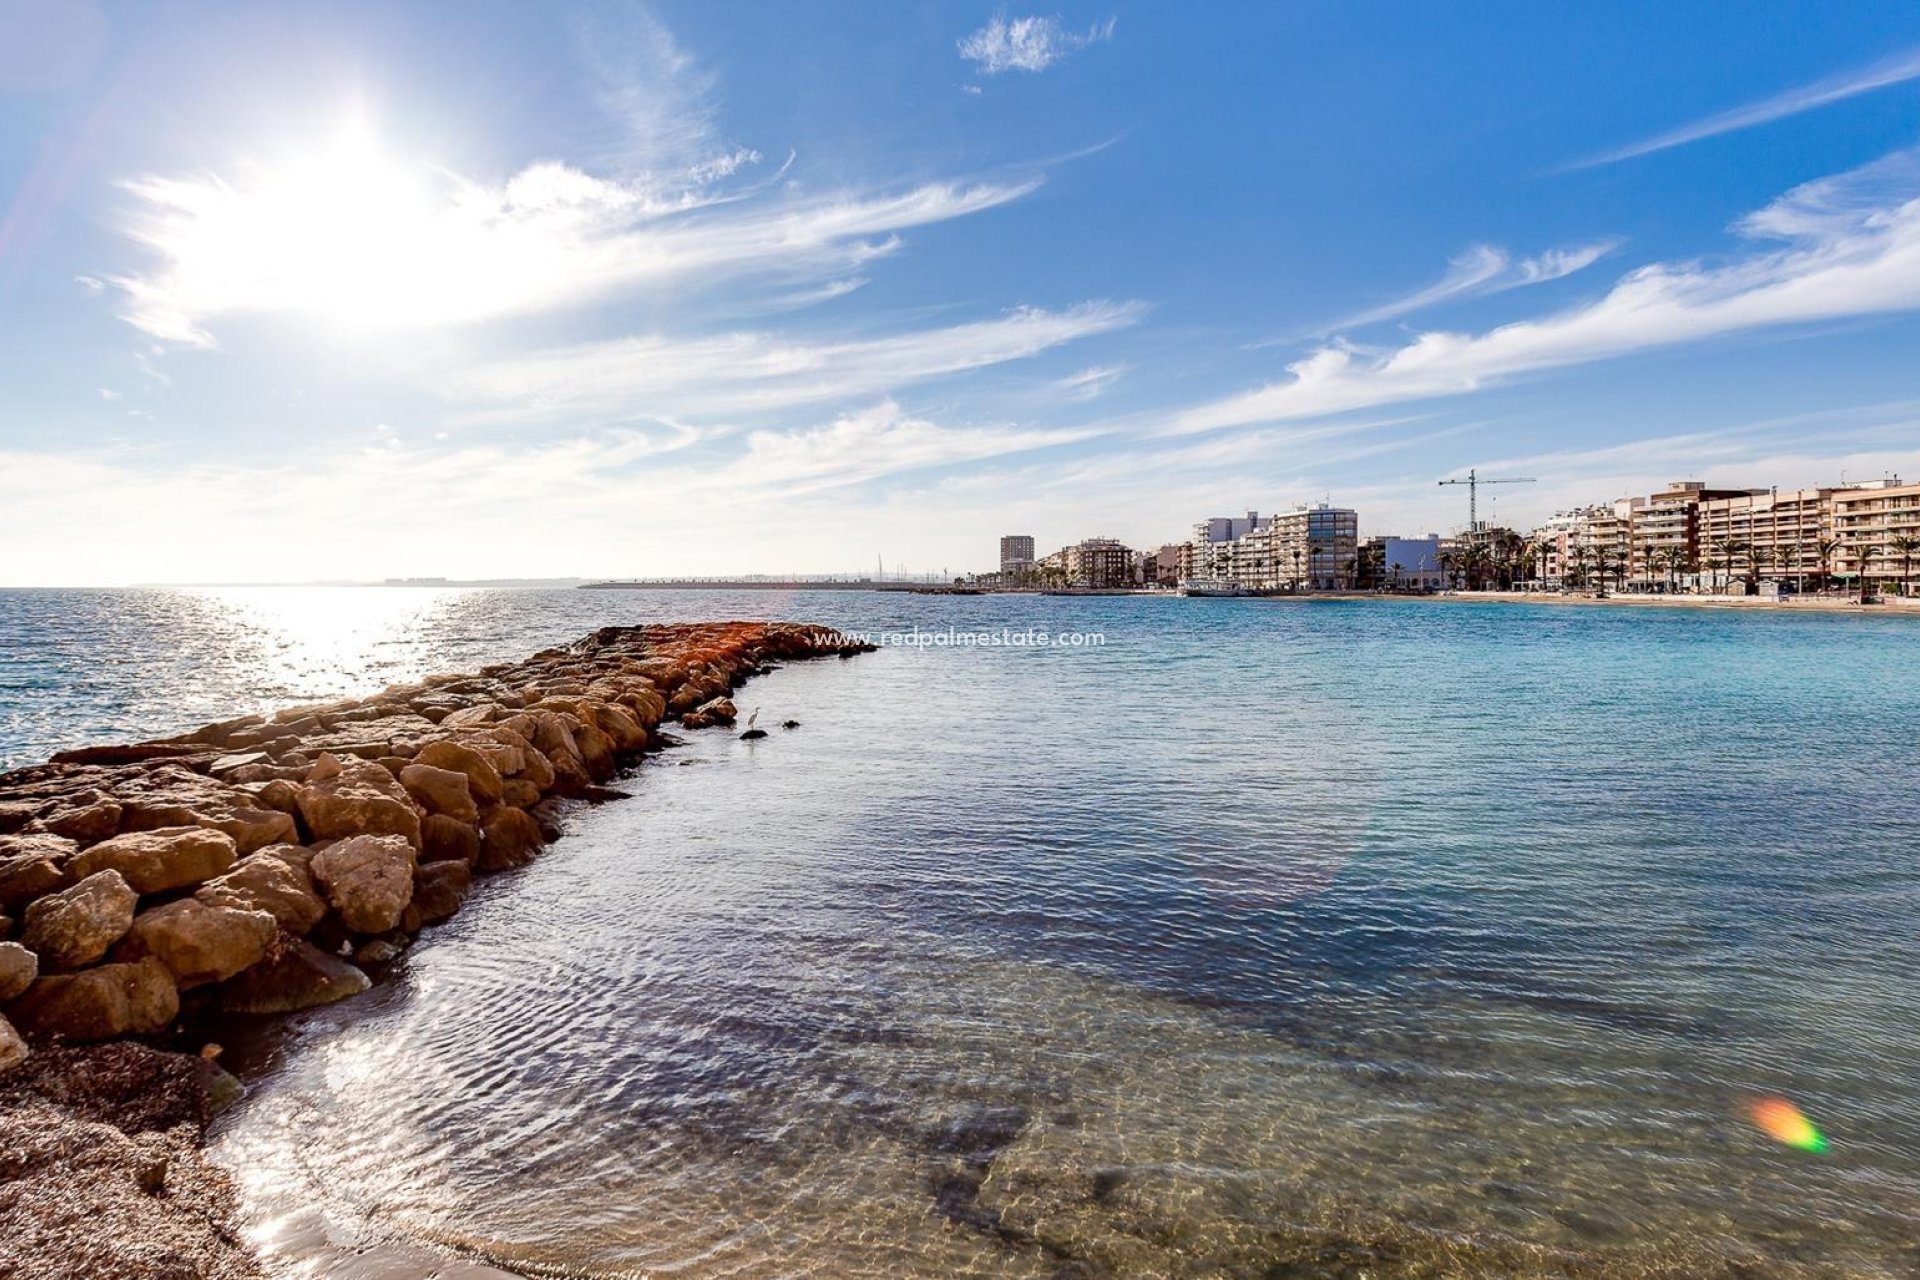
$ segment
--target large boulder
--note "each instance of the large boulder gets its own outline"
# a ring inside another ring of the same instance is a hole
[[[134,962],[108,964],[71,974],[41,977],[6,1013],[28,1036],[84,1041],[106,1040],[124,1036],[157,1034],[169,1027],[179,1012],[179,998],[170,972],[160,960],[150,956]]]
[[[99,960],[132,926],[138,895],[119,872],[110,869],[93,873],[68,889],[41,898],[27,907],[21,943],[39,956],[40,966],[50,973],[79,968]]]
[[[405,789],[387,769],[372,760],[349,759],[343,762],[328,754],[314,766],[307,784],[299,793],[298,804],[303,821],[316,840],[342,839],[360,835],[395,835],[417,848],[420,842],[420,812]]]
[[[495,803],[500,800],[502,780],[501,771],[490,756],[477,748],[455,740],[439,740],[426,744],[414,758],[418,765],[459,772],[466,776],[470,797],[480,803]],[[511,749],[502,745],[494,748],[503,755],[508,754]]]
[[[531,740],[513,729],[505,726],[496,726],[493,730],[494,739],[519,755],[519,767],[506,771],[531,783],[543,792],[555,785],[556,775],[551,761],[532,744]]]
[[[415,762],[406,765],[399,771],[399,779],[406,791],[431,814],[439,814],[465,822],[477,822],[480,811],[469,788],[469,778],[465,772]]]
[[[544,839],[538,822],[523,810],[502,806],[486,815],[482,827],[483,837],[478,869],[485,872],[496,872],[526,865],[543,846]]]
[[[371,983],[365,973],[351,964],[302,940],[282,936],[268,958],[225,984],[221,991],[221,1006],[224,1012],[242,1014],[283,1014],[335,1002],[367,990]]]
[[[275,918],[268,912],[209,904],[196,898],[185,898],[142,912],[133,922],[132,928],[117,954],[124,960],[153,955],[165,964],[181,990],[228,979],[264,959],[278,931]]]
[[[411,897],[416,859],[414,845],[398,835],[362,835],[339,841],[314,855],[310,868],[317,884],[348,930],[364,934],[384,933],[396,927]]]
[[[192,886],[226,872],[238,856],[234,839],[224,832],[201,826],[184,826],[126,833],[90,847],[74,857],[68,870],[79,879],[107,869],[118,871],[138,894],[146,895]]]
[[[4,1005],[28,989],[38,975],[38,959],[35,953],[20,943],[0,941],[0,1006]]]
[[[30,1053],[28,1045],[11,1023],[4,1016],[0,1016],[0,1076],[3,1076],[26,1061]]]
[[[553,786],[570,795],[580,795],[594,780],[567,718],[556,712],[542,711],[534,715],[535,736],[532,743],[550,765],[554,778]]]
[[[422,823],[422,849],[419,860],[423,864],[454,861],[470,864],[479,861],[482,845],[482,836],[476,826],[439,814],[430,814]]]
[[[34,825],[37,829],[71,839],[83,845],[96,843],[117,833],[123,806],[95,790],[66,798],[62,803],[36,820]]]
[[[194,897],[211,906],[269,913],[289,934],[303,935],[311,931],[325,915],[327,907],[313,886],[304,849],[300,858],[276,857],[276,851],[292,848],[276,844],[241,860],[232,870],[200,887]]]
[[[0,911],[11,911],[73,882],[67,866],[79,849],[75,840],[49,832],[0,836]]]
[[[413,896],[403,918],[403,927],[411,932],[451,917],[463,906],[471,886],[471,872],[466,862],[446,861],[422,865],[416,870]]]

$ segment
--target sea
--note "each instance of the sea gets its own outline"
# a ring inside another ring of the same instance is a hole
[[[1390,599],[1286,600],[673,590],[334,588],[0,592],[0,761],[24,765],[68,745],[177,732],[205,721],[523,656],[608,624],[739,617],[808,620],[884,641],[861,657],[784,665],[735,695],[769,736],[684,731],[618,783],[632,797],[571,812],[566,836],[528,868],[484,880],[461,915],[424,933],[365,997],[269,1025],[231,1028],[227,1057],[250,1091],[215,1127],[211,1151],[236,1179],[248,1237],[283,1277],[578,1277],[1913,1277],[1920,1258],[1920,618]]]

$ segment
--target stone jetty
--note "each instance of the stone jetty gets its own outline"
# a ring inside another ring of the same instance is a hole
[[[557,835],[561,800],[613,798],[605,783],[660,740],[665,722],[695,727],[733,723],[732,689],[771,662],[852,653],[861,648],[824,629],[797,624],[726,623],[602,629],[570,646],[468,674],[434,676],[368,697],[227,720],[175,738],[62,752],[48,763],[0,775],[0,1076],[24,1063],[37,1047],[163,1036],[185,1016],[284,1013],[344,999],[371,985],[367,970],[395,957],[414,934],[459,912],[474,877],[524,865]]]

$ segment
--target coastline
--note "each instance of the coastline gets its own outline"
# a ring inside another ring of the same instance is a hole
[[[1920,597],[1881,597],[1876,603],[1863,605],[1857,599],[1817,596],[1778,598],[1702,595],[1611,594],[1600,598],[1585,594],[1551,592],[1450,590],[1431,594],[1389,593],[1366,591],[1324,591],[1292,596],[1261,597],[1270,601],[1292,603],[1339,600],[1350,601],[1395,601],[1449,604],[1525,604],[1582,607],[1602,607],[1694,609],[1796,613],[1920,617]]]
[[[208,1121],[240,1088],[217,1064],[219,1029],[326,1005],[367,990],[418,933],[458,912],[474,877],[524,865],[561,834],[561,802],[625,799],[606,784],[645,754],[670,744],[659,728],[732,725],[731,690],[776,662],[863,652],[825,629],[784,622],[605,627],[569,647],[468,673],[434,676],[371,696],[224,721],[170,739],[78,749],[0,776],[0,1274],[23,1277],[202,1275],[240,1280],[264,1274],[235,1231],[232,1182],[202,1152]]]

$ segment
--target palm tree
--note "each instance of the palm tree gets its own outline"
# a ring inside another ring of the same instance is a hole
[[[1585,544],[1575,544],[1569,560],[1579,585],[1584,586],[1588,585],[1588,569],[1592,562],[1592,549]]]
[[[1864,542],[1850,548],[1858,558],[1860,574],[1860,603],[1864,605],[1872,600],[1871,580],[1868,570],[1870,563],[1882,553],[1882,547]]]
[[[1532,566],[1532,575],[1543,590],[1546,585],[1546,570],[1548,561],[1555,547],[1553,540],[1543,537],[1533,541],[1529,548],[1529,559]]]
[[[1834,556],[1843,544],[1838,537],[1829,536],[1820,539],[1813,544],[1813,548],[1818,558],[1822,590],[1826,590],[1830,587],[1832,578],[1831,567]]]
[[[1911,566],[1916,553],[1920,553],[1920,537],[1905,533],[1900,533],[1889,538],[1886,545],[1888,551],[1899,557],[1902,566],[1901,583],[1901,596],[1911,596]]]
[[[1771,547],[1761,546],[1756,544],[1749,549],[1747,557],[1748,561],[1748,594],[1758,595],[1759,589],[1759,580],[1762,569],[1772,563],[1775,557],[1774,551]]]
[[[1667,549],[1665,556],[1665,566],[1668,572],[1669,593],[1677,593],[1677,580],[1680,575],[1689,571],[1692,564],[1692,556],[1685,546],[1676,545]]]
[[[1725,573],[1725,583],[1730,586],[1734,563],[1748,551],[1748,544],[1741,540],[1730,538],[1715,540],[1711,549]],[[1716,577],[1716,585],[1721,581]]]

